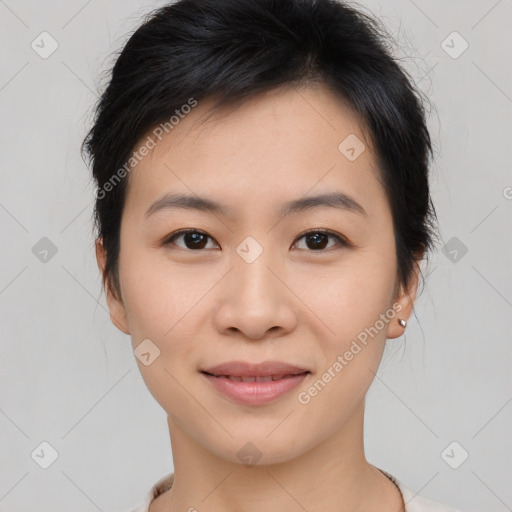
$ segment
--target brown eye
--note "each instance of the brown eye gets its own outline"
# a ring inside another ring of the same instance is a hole
[[[313,251],[322,251],[328,246],[329,242],[329,238],[335,239],[339,245],[344,247],[348,245],[345,240],[338,235],[332,232],[325,230],[312,230],[302,235],[297,240],[305,239],[306,243],[306,249]]]
[[[183,230],[179,231],[174,234],[164,242],[164,245],[176,245],[181,248],[192,250],[200,250],[205,248],[209,239],[213,240],[210,236],[203,232],[198,230],[192,229],[187,230]],[[184,246],[175,243],[176,239],[177,240],[183,237],[183,242]]]
[[[209,241],[214,239],[200,230],[192,229],[182,230],[175,233],[164,242],[164,246],[173,245],[186,250],[197,251],[207,248],[212,248],[207,246]],[[344,247],[350,245],[342,237],[328,230],[312,230],[300,236],[297,240],[305,239],[306,250],[320,252],[325,252],[325,250],[334,246],[329,244],[331,240],[335,240],[334,247],[339,246]],[[175,242],[182,239],[180,244]],[[293,245],[296,247],[297,243]]]

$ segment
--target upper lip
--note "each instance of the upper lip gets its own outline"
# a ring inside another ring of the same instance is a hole
[[[241,361],[232,361],[205,368],[200,371],[219,376],[225,375],[228,376],[251,377],[261,377],[279,375],[292,375],[310,372],[307,369],[279,361],[264,361],[260,363],[253,363]]]

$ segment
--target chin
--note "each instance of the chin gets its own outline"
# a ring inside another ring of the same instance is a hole
[[[261,466],[285,463],[298,457],[307,451],[310,447],[305,445],[301,445],[292,431],[284,429],[278,433],[279,427],[276,431],[268,435],[271,430],[258,430],[252,434],[251,431],[246,429],[238,435],[232,431],[233,437],[225,436],[223,443],[219,444],[218,438],[207,444],[206,448],[219,458],[231,463],[239,464],[246,467]],[[315,444],[311,439],[311,447]]]

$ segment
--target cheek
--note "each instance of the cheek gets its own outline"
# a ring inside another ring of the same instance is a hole
[[[204,345],[206,336],[202,335],[205,325],[205,308],[213,309],[207,292],[214,287],[218,277],[214,271],[201,272],[191,267],[172,265],[163,257],[154,258],[148,253],[133,251],[125,260],[125,266],[120,268],[126,312],[129,319],[133,350],[144,340],[149,339],[155,345],[158,356],[151,365],[147,366],[137,359],[141,374],[149,390],[157,401],[167,411],[173,410],[184,400],[181,406],[186,407],[187,396],[182,386],[196,370],[194,365]]]
[[[147,254],[133,252],[124,262],[124,267],[120,268],[126,312],[129,320],[132,347],[135,351],[142,340],[151,339],[150,350],[159,355],[147,365],[137,358],[137,363],[142,377],[148,389],[155,399],[166,411],[170,411],[187,407],[187,395],[182,387],[194,369],[183,363],[196,361],[202,338],[197,335],[197,327],[200,323],[196,315],[200,312],[200,300],[212,285],[203,281],[186,272],[170,271],[168,267],[161,264],[155,264]]]
[[[367,254],[355,256],[342,265],[323,274],[319,272],[308,272],[298,287],[304,291],[301,296],[308,307],[317,314],[326,328],[325,332],[329,338],[338,340],[339,343],[344,343],[356,337],[361,331],[373,325],[390,306],[395,280],[395,267],[393,258],[386,260],[375,254]]]
[[[129,319],[132,337],[147,337],[162,340],[173,337],[174,333],[183,329],[189,320],[190,315],[201,296],[205,294],[208,289],[208,283],[198,278],[197,271],[191,268],[172,266],[162,257],[155,258],[146,252],[134,250],[126,256],[120,271],[126,313]]]
[[[304,427],[312,431],[322,431],[326,435],[335,431],[349,418],[364,398],[377,372],[385,345],[388,323],[382,321],[380,316],[388,310],[394,282],[394,272],[393,263],[382,265],[355,265],[335,279],[316,280],[323,285],[324,294],[311,294],[309,298],[311,310],[320,312],[322,325],[327,325],[323,335],[318,335],[315,340],[322,353],[317,353],[322,360],[314,380],[309,387],[303,389],[298,402],[307,414],[303,417]],[[325,415],[326,408],[330,410],[330,420],[326,422]]]

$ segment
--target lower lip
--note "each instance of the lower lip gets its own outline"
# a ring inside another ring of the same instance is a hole
[[[274,401],[300,384],[310,373],[306,373],[285,377],[279,380],[262,382],[251,382],[235,381],[225,377],[218,377],[204,373],[203,374],[216,389],[238,403],[249,405],[256,405],[265,404]]]

